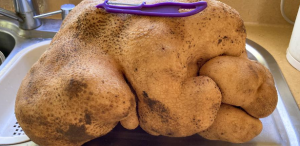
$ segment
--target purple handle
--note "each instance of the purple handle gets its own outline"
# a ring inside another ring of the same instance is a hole
[[[166,2],[148,5],[144,2],[140,5],[136,6],[123,6],[111,5],[107,4],[108,0],[105,0],[105,2],[96,6],[98,8],[102,8],[106,10],[107,12],[112,13],[122,13],[140,15],[154,16],[167,17],[185,17],[193,15],[198,13],[202,11],[207,7],[207,3],[205,1],[201,1],[193,3],[184,3],[170,2]],[[195,9],[188,12],[179,13],[179,9]]]

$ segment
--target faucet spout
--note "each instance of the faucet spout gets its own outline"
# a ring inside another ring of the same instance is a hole
[[[38,9],[37,4],[35,0],[14,0],[14,4],[16,13],[19,17],[23,18],[24,22],[20,22],[19,20],[19,27],[23,29],[34,29],[38,27],[42,24],[40,20],[38,19],[34,19],[33,17],[38,14]]]
[[[14,3],[16,14],[2,8],[0,8],[0,14],[1,14],[5,16],[16,20],[19,22],[19,26],[21,29],[28,30],[35,29],[42,25],[41,21],[39,18],[47,17],[53,15],[61,13],[62,15],[62,19],[64,19],[67,15],[75,6],[76,5],[70,4],[65,4],[61,6],[61,10],[44,14],[40,15],[39,15],[38,11],[39,11],[36,1],[37,0],[12,0],[14,1]]]
[[[38,27],[42,24],[40,20],[38,19],[34,19],[33,17],[38,14],[37,13],[38,9],[36,9],[37,7],[36,3],[33,2],[33,0],[14,0],[14,3],[16,14],[2,8],[0,8],[0,14],[1,14],[7,17],[17,20],[19,23],[19,27],[22,29],[27,30],[34,29]]]
[[[14,13],[9,11],[2,8],[0,8],[0,14],[2,15],[10,18],[16,20],[20,22],[23,22],[23,19],[22,19]]]

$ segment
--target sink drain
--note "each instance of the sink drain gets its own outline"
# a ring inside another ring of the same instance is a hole
[[[4,62],[5,58],[4,54],[0,51],[0,65]]]

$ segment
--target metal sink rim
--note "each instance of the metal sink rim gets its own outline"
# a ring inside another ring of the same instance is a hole
[[[11,59],[13,59],[16,54],[27,47],[36,43],[46,40],[50,40],[53,38],[60,28],[62,21],[63,20],[49,19],[41,19],[42,23],[42,24],[39,28],[32,30],[23,30],[18,27],[18,22],[14,20],[9,19],[3,16],[0,16],[0,32],[3,32],[9,34],[14,38],[15,42],[15,46],[8,56],[7,56],[5,61],[0,65],[0,71],[4,68]]]

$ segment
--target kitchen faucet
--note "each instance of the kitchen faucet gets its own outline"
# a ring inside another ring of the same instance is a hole
[[[35,0],[14,0],[15,11],[16,13],[11,12],[2,8],[0,8],[0,14],[5,16],[16,20],[19,22],[19,26],[21,29],[28,30],[35,29],[42,25],[42,23],[40,19],[39,18],[47,17],[53,15],[61,13],[62,15],[62,19],[64,19],[69,12],[76,6],[72,4],[65,4],[61,6],[61,10],[56,11],[39,15],[39,10],[37,4]]]

